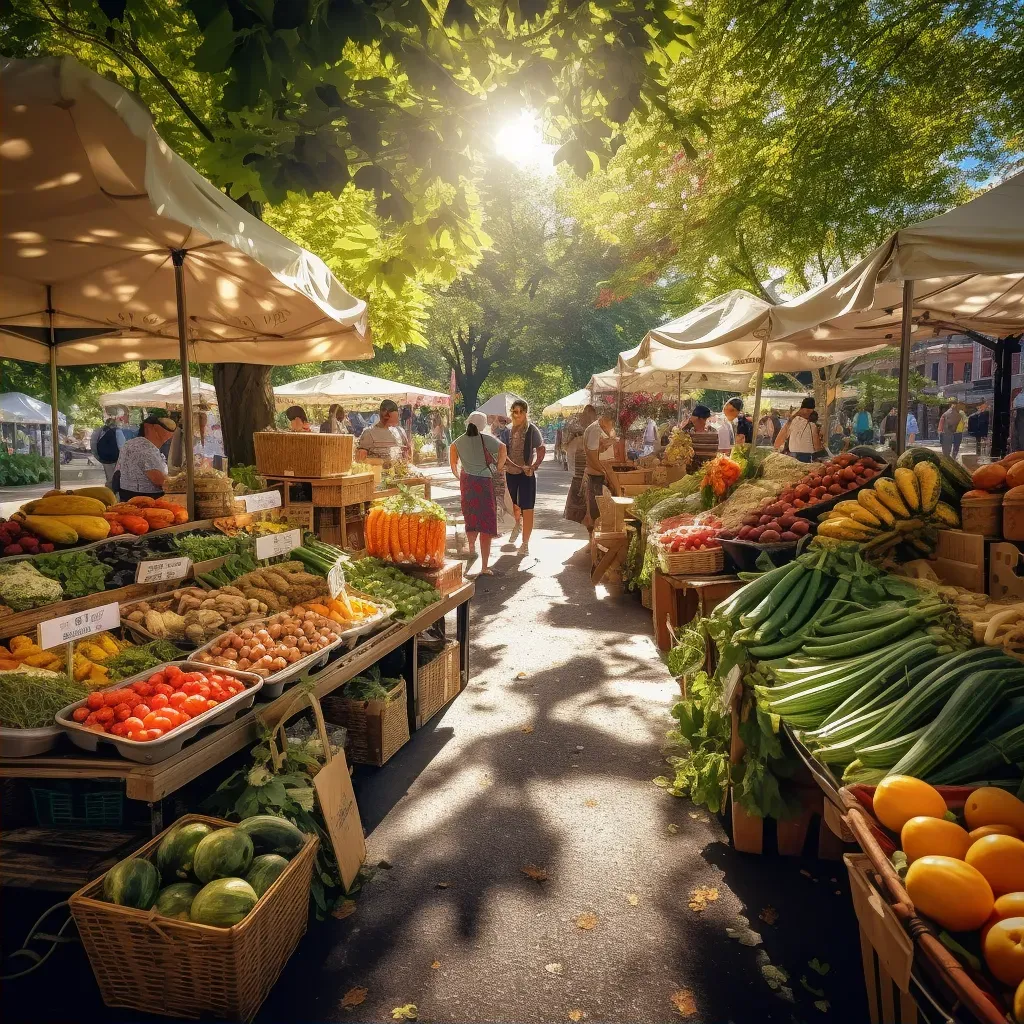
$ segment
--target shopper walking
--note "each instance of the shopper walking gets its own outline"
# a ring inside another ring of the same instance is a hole
[[[958,458],[963,438],[967,428],[967,418],[964,406],[961,405],[957,407],[957,419],[953,437],[952,452],[952,456],[954,459]]]
[[[987,439],[990,426],[990,415],[987,401],[982,401],[975,412],[968,417],[967,433],[975,439],[975,455],[981,455],[983,441]]]
[[[940,417],[938,426],[941,449],[943,454],[948,456],[952,454],[954,439],[959,422],[960,413],[954,401]]]
[[[573,476],[570,483],[563,516],[569,522],[583,523],[587,515],[586,478],[587,458],[582,438],[586,428],[596,420],[597,416],[594,406],[588,404],[580,413],[570,417],[565,429],[565,449],[567,463],[573,467]]]
[[[143,421],[138,436],[125,442],[120,451],[112,480],[112,485],[123,502],[137,496],[158,497],[162,495],[167,472],[167,461],[160,449],[174,437],[177,425],[173,419],[150,414]]]
[[[814,426],[810,421],[810,416],[815,410],[815,400],[811,396],[803,400],[799,409],[795,411],[776,437],[774,444],[775,449],[782,451],[788,446],[789,454],[800,462],[809,463],[813,461],[817,442]]]
[[[914,444],[919,430],[918,422],[912,411],[908,411],[906,421],[906,440],[908,445]]]
[[[449,462],[452,473],[459,480],[461,505],[470,551],[471,560],[475,559],[477,539],[479,538],[481,562],[480,575],[493,576],[489,563],[492,538],[497,536],[497,521],[495,491],[495,481],[506,465],[506,447],[486,431],[487,424],[486,415],[475,411],[467,419],[466,432],[454,441],[449,450]]]
[[[108,417],[102,426],[93,431],[90,440],[90,447],[95,458],[103,466],[107,487],[111,486],[120,451],[127,439],[123,431],[118,428],[114,417]]]
[[[519,552],[521,556],[529,553],[529,544],[533,529],[536,497],[536,471],[545,458],[546,450],[540,431],[529,419],[529,408],[526,400],[518,399],[512,403],[511,410],[512,423],[508,430],[507,453],[505,468],[507,489],[512,501],[515,524],[510,537],[512,544],[523,534]]]
[[[775,425],[771,414],[767,412],[761,416],[757,425],[756,436],[758,446],[771,446],[776,432]]]
[[[434,413],[431,424],[431,436],[435,449],[438,465],[442,465],[443,461],[444,451],[447,447],[446,442],[446,433],[443,421],[439,413]]]
[[[606,442],[614,437],[614,421],[610,412],[602,412],[599,418],[587,427],[583,435],[583,446],[586,456],[586,483],[587,517],[584,521],[590,531],[601,514],[596,500],[603,492],[606,485],[605,468],[600,456],[602,448],[607,448]]]

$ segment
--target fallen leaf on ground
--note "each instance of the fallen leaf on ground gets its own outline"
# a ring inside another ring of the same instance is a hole
[[[488,787],[492,785],[492,780],[486,775],[478,780],[478,785],[482,788]]]
[[[527,674],[521,671],[516,674],[514,678],[520,680],[527,678]]]
[[[762,943],[762,936],[751,928],[749,920],[745,916],[739,915],[728,923],[725,930],[728,937],[737,941],[742,945],[749,947],[756,947]]]
[[[769,925],[774,925],[778,919],[779,915],[777,910],[773,906],[769,905],[760,911],[759,918]]]
[[[825,993],[823,990],[812,987],[808,981],[806,975],[802,975],[800,979],[800,983],[803,988],[820,999],[824,999]]]
[[[410,1003],[402,1006],[393,1008],[392,1013],[393,1020],[416,1020],[418,1016],[418,1010],[415,1004]]]
[[[450,886],[450,882],[446,881],[439,881],[435,883],[435,888],[440,889],[446,889]]]
[[[627,900],[631,906],[638,906],[639,902],[639,897],[635,894],[627,894]]]
[[[788,973],[783,969],[777,967],[769,963],[761,966],[761,972],[764,979],[772,990],[777,990],[789,980]]]
[[[598,918],[595,913],[587,912],[580,915],[575,919],[575,923],[578,928],[582,930],[593,930],[596,926],[598,922]]]
[[[549,876],[545,869],[531,863],[521,868],[521,872],[529,878],[539,883],[547,880]]]
[[[652,780],[653,784],[663,789],[668,788],[672,784],[670,779],[664,776],[659,776]]]
[[[680,989],[671,994],[670,999],[673,1005],[679,1014],[684,1017],[692,1016],[697,1013],[697,1009],[692,991],[688,989]]]
[[[331,912],[333,917],[337,919],[344,919],[352,915],[357,910],[357,903],[353,900],[345,900]]]
[[[346,1010],[350,1010],[364,1002],[368,993],[368,989],[363,987],[353,987],[346,992],[343,997],[341,1003],[341,1007]]]
[[[709,887],[698,887],[691,891],[689,899],[689,908],[695,912],[701,912],[707,908],[708,904],[719,899],[719,892],[717,888]]]
[[[820,1011],[824,1013],[828,1012],[830,1008],[830,1003],[826,1000],[822,999],[814,1002],[814,1006]]]
[[[575,1022],[581,1021],[586,1015],[581,1009],[574,1009],[569,1011],[567,1015],[569,1020]]]
[[[667,831],[671,834],[677,834],[679,830],[679,826],[674,823],[670,823],[667,827]]]
[[[598,806],[598,800],[591,798],[584,801],[584,806],[590,808]]]
[[[436,970],[440,969],[441,965],[440,961],[435,960],[431,965],[431,969]]]
[[[821,962],[816,958],[815,958],[808,962],[808,966],[817,973],[822,976],[828,974],[830,970],[830,964],[826,962]]]
[[[530,734],[534,732],[534,727],[532,724],[528,724],[521,727],[520,731],[525,734]]]
[[[553,962],[545,965],[545,971],[553,975],[560,976],[563,974],[563,968],[562,964]]]

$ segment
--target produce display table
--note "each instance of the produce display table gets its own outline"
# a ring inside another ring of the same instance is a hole
[[[429,501],[431,497],[431,482],[430,478],[423,476],[412,476],[403,479],[397,483],[401,486],[408,488],[422,486],[424,490],[424,497]],[[401,492],[398,485],[394,487],[376,490],[373,495],[374,499],[397,495]]]
[[[295,695],[288,689],[278,698],[268,703],[259,703],[229,724],[205,733],[184,747],[180,753],[158,764],[146,765],[119,758],[87,755],[79,752],[18,759],[0,759],[0,779],[124,779],[127,798],[150,803],[153,835],[163,827],[160,801],[234,753],[259,741],[260,721],[273,728]],[[415,642],[417,634],[452,610],[457,610],[456,636],[459,643],[461,686],[465,688],[469,673],[468,635],[470,602],[476,586],[469,582],[422,611],[415,619],[405,623],[395,623],[314,674],[315,694],[319,697],[331,693],[393,651],[406,645],[408,665],[415,666]],[[408,708],[411,730],[416,728],[416,670],[410,667],[413,684],[408,690]]]
[[[719,575],[706,577],[669,575],[656,568],[653,575],[652,588],[652,615],[656,642],[659,650],[667,651],[674,645],[676,629],[699,616],[705,616],[743,584],[738,577],[730,575]]]

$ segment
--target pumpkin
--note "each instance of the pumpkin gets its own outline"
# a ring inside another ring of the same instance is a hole
[[[1007,469],[1001,465],[997,463],[978,467],[971,476],[972,483],[974,488],[989,491],[993,491],[1004,486],[1007,478]]]
[[[1024,841],[1005,835],[990,835],[979,840],[971,845],[965,857],[966,862],[977,869],[986,878],[996,896],[1018,891],[1024,883]]]
[[[961,495],[961,502],[967,499],[987,499],[993,497],[992,493],[986,490],[972,489]]]
[[[1024,981],[1024,917],[1015,917],[998,921],[990,927],[983,942],[983,951],[986,964],[992,975],[1005,985],[1015,986]]]
[[[910,864],[927,855],[941,855],[964,860],[971,846],[972,840],[966,831],[956,823],[940,818],[928,816],[914,816],[901,829],[901,846]]]
[[[943,819],[948,809],[944,800],[935,788],[918,779],[908,776],[895,775],[886,777],[876,787],[873,799],[874,814],[882,824],[899,834],[906,823],[917,815]]]
[[[981,787],[971,793],[964,806],[964,817],[968,828],[972,830],[988,825],[1006,825],[1013,829],[1020,835],[1024,835],[1024,802],[1006,791],[995,787]]]
[[[994,907],[994,898],[989,883],[977,869],[963,861],[943,856],[925,856],[909,866],[905,882],[908,893],[915,907],[938,923],[942,927],[954,932],[974,930],[985,924]]]
[[[1010,467],[1007,471],[1005,481],[1007,487],[1012,489],[1019,486],[1024,485],[1024,462],[1017,462]]]

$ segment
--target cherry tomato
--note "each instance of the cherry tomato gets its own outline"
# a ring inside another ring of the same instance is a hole
[[[147,728],[155,728],[159,729],[163,732],[166,732],[172,728],[172,723],[169,718],[163,715],[158,715],[153,718],[151,725],[147,725]]]
[[[90,713],[88,706],[83,706],[78,708],[73,712],[72,717],[74,721],[80,723],[84,722]]]
[[[145,735],[147,740],[150,741],[158,739],[164,735],[163,730],[155,728],[146,729]]]
[[[187,699],[187,695],[180,691],[176,691],[169,697],[169,706],[173,708],[179,709],[184,706],[184,704]]]
[[[190,680],[185,682],[184,682],[181,688],[184,693],[189,696],[197,694],[199,690],[199,685],[194,681]]]
[[[113,707],[120,703],[121,699],[117,690],[110,690],[103,693],[104,701],[104,705],[107,707]]]
[[[154,692],[167,696],[174,692],[174,687],[169,683],[163,683],[155,686],[154,688]]]
[[[144,719],[151,712],[151,708],[147,704],[139,703],[134,706],[132,710],[133,716],[140,719]]]
[[[132,685],[133,687],[138,694],[143,697],[148,697],[153,693],[153,689],[151,685],[145,682],[138,682]]]
[[[183,724],[191,720],[192,717],[193,716],[183,709],[176,712],[179,720],[179,724]]]
[[[137,717],[129,717],[124,723],[129,733],[138,732],[143,732],[145,728],[143,721]]]
[[[102,733],[106,734],[106,728],[103,724],[98,722],[95,722],[87,726],[90,730],[95,732]]]
[[[118,721],[110,725],[109,730],[110,734],[120,737],[124,737],[127,736],[127,729],[124,721]]]
[[[135,730],[129,729],[127,736],[128,739],[138,742],[143,742],[147,741],[148,737],[145,729],[141,729]]]
[[[150,685],[154,686],[164,684],[166,683],[166,678],[165,673],[161,671],[157,671],[151,675],[147,681]]]
[[[103,694],[98,691],[94,691],[89,694],[86,702],[88,707],[93,710],[103,707],[105,702]]]
[[[193,717],[202,713],[207,710],[207,704],[205,699],[198,695],[193,695],[188,698],[185,703],[183,709]]]
[[[172,708],[168,708],[162,710],[162,716],[168,720],[172,729],[182,724],[181,714]]]
[[[96,721],[105,723],[114,721],[115,716],[113,708],[108,707],[104,707],[95,712]]]
[[[167,707],[169,703],[168,697],[164,694],[155,692],[148,702],[151,709],[156,710]]]

